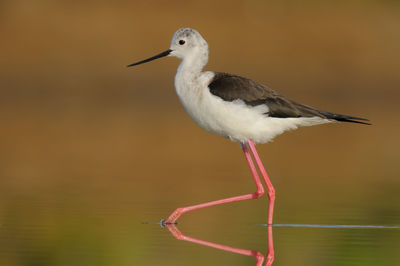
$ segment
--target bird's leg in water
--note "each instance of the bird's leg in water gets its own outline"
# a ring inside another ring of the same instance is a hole
[[[262,175],[267,187],[267,192],[269,200],[268,219],[268,225],[272,225],[273,219],[273,215],[275,199],[275,190],[271,182],[263,165],[256,150],[255,146],[252,140],[249,140],[248,143],[249,146],[257,165]]]
[[[274,197],[272,196],[274,191],[271,183],[260,160],[254,147],[254,143],[250,141],[246,144],[240,144],[251,171],[255,182],[257,187],[257,191],[253,193],[219,200],[209,202],[196,205],[179,208],[174,211],[168,218],[168,219],[163,221],[163,224],[171,224],[175,223],[178,218],[183,214],[194,210],[226,203],[244,200],[253,199],[261,197],[264,193],[264,189],[261,182],[249,151],[249,146],[251,150],[256,161],[258,166],[262,165],[261,166],[260,170],[263,176],[266,181],[268,189],[268,194],[270,198],[268,224],[272,223],[272,219],[273,203]]]

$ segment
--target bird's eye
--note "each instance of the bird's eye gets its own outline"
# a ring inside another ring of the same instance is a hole
[[[179,40],[179,44],[182,45],[186,44],[185,43],[185,40]]]

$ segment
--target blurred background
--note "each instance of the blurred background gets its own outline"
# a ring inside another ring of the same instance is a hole
[[[400,166],[399,162],[400,108],[400,2],[395,0],[335,1],[100,1],[15,1],[0,1],[0,92],[0,265],[253,265],[255,259],[202,247],[176,240],[165,230],[156,225],[145,225],[141,222],[157,222],[179,207],[251,192],[256,189],[238,144],[203,131],[192,122],[180,104],[174,90],[174,76],[179,63],[176,58],[167,58],[129,69],[124,66],[168,49],[171,37],[179,27],[196,28],[210,44],[210,58],[207,70],[222,71],[246,76],[269,86],[287,97],[324,110],[369,118],[373,125],[337,124],[306,128],[287,133],[258,149],[277,192],[274,222],[289,224],[351,224],[400,225]],[[400,230],[361,230],[274,228],[275,265],[400,265]],[[265,197],[257,200],[210,208],[181,216],[179,229],[195,237],[266,253],[266,228],[253,225],[266,223],[267,201]]]

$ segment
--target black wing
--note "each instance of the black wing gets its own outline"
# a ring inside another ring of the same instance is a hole
[[[239,99],[245,102],[247,105],[254,106],[265,104],[269,107],[268,115],[271,117],[285,118],[294,117],[318,117],[337,120],[338,121],[368,124],[357,120],[369,121],[367,119],[331,113],[319,110],[312,107],[295,102],[280,95],[271,89],[250,79],[227,73],[215,72],[215,75],[208,86],[212,94],[221,98],[226,101],[233,101]]]

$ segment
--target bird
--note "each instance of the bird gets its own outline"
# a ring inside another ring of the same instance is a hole
[[[237,201],[260,198],[265,192],[256,168],[257,166],[266,185],[267,194],[269,199],[267,220],[269,225],[273,225],[273,218],[275,198],[275,190],[254,145],[267,143],[277,136],[289,130],[293,130],[299,127],[316,125],[337,122],[344,122],[364,124],[369,125],[368,119],[323,111],[287,98],[266,86],[250,79],[237,75],[223,72],[203,71],[209,59],[209,47],[207,42],[197,30],[190,28],[181,28],[176,31],[172,38],[169,49],[154,56],[126,66],[131,67],[152,61],[159,58],[170,56],[181,59],[174,81],[176,93],[185,110],[195,123],[205,130],[239,143],[248,164],[257,188],[256,192],[247,194],[185,207],[181,207],[172,212],[167,219],[160,222],[164,225],[174,224],[182,214],[203,208]]]

